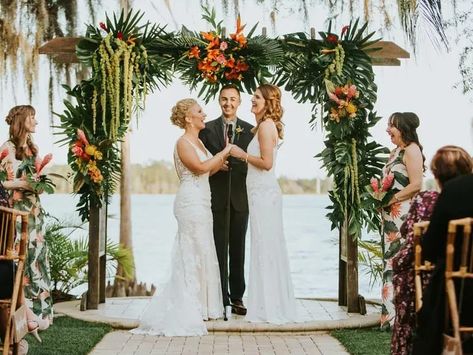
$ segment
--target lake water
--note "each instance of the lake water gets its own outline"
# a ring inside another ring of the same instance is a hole
[[[338,297],[338,231],[330,231],[330,222],[324,215],[328,212],[325,208],[329,203],[328,197],[323,195],[285,195],[283,199],[283,209],[284,227],[290,261],[291,272],[297,297]],[[159,284],[166,280],[169,273],[171,250],[177,227],[173,214],[173,205],[174,195],[132,195],[132,220],[133,246],[138,281]],[[43,205],[46,211],[59,218],[74,222],[79,220],[75,207],[77,199],[70,195],[55,194],[42,196]],[[118,242],[119,228],[119,197],[115,195],[109,208],[109,238]],[[369,277],[363,269],[359,272],[360,294],[369,298],[380,298],[379,283],[370,288]],[[250,237],[248,233],[246,245],[250,245]],[[249,266],[247,261],[246,272]],[[247,247],[247,257],[249,252]]]

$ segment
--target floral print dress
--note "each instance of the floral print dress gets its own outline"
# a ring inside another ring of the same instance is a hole
[[[429,220],[431,216],[438,197],[438,193],[434,191],[424,191],[417,194],[412,201],[406,220],[401,227],[401,234],[405,237],[405,241],[401,249],[393,259],[393,276],[392,281],[394,288],[394,295],[395,317],[391,341],[391,354],[396,355],[407,355],[411,354],[412,346],[412,338],[416,323],[415,300],[414,243],[414,224],[418,222]],[[422,280],[426,283],[428,280]]]
[[[404,200],[406,201],[396,202],[384,208],[382,212],[383,228],[382,249],[383,253],[382,294],[382,312],[380,322],[383,329],[388,328],[393,325],[395,313],[393,301],[393,290],[392,277],[393,273],[392,266],[392,259],[399,251],[404,241],[400,231],[401,226],[405,220],[410,207],[410,200]],[[383,178],[390,174],[394,175],[393,184],[391,188],[395,191],[399,191],[409,184],[409,180],[406,166],[403,160],[405,150],[399,147],[392,151],[388,160],[383,170]]]
[[[53,314],[53,304],[51,294],[51,281],[48,251],[44,238],[44,224],[43,226],[44,213],[40,203],[39,197],[36,193],[16,190],[10,190],[10,196],[12,208],[19,210],[29,212],[28,221],[28,232],[29,236],[27,258],[25,265],[24,282],[24,293],[27,304],[35,314],[43,318],[47,318],[52,322]],[[8,141],[0,148],[0,152],[8,148],[8,155],[1,161],[1,169],[7,171],[7,180],[24,179],[24,176],[17,176],[17,171],[21,163],[21,161],[15,159],[15,147],[13,143]],[[21,223],[17,222],[17,235],[21,234]]]

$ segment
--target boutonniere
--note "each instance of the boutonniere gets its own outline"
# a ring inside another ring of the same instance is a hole
[[[237,136],[238,139],[239,137],[239,136],[244,130],[245,129],[240,126],[237,126],[235,130],[235,132]]]

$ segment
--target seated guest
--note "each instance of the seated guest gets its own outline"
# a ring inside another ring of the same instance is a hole
[[[401,228],[401,234],[405,241],[399,252],[393,259],[393,278],[395,315],[391,343],[391,354],[410,354],[412,349],[412,337],[416,322],[415,306],[414,261],[414,252],[413,225],[418,222],[429,220],[438,197],[438,191],[422,191],[416,195],[412,201],[407,217]],[[456,177],[464,175],[471,174],[473,167],[473,162],[470,156],[464,149],[454,146],[446,146],[439,149],[433,157],[430,167],[440,191],[446,182]]]
[[[437,265],[431,279],[424,293],[423,306],[418,315],[418,325],[414,341],[413,354],[442,354],[442,333],[444,333],[446,301],[444,272],[445,268],[446,251],[448,224],[450,220],[468,217],[473,217],[473,173],[470,174],[453,179],[445,184],[438,198],[431,217],[431,222],[422,242],[424,258]],[[473,327],[473,302],[463,302],[462,306],[461,323]],[[473,280],[467,280],[464,285],[463,294],[463,300],[473,300]],[[471,339],[463,344],[464,353],[473,353]],[[462,248],[458,243],[455,247],[455,257],[457,258]],[[461,242],[461,238],[457,238],[457,242]]]

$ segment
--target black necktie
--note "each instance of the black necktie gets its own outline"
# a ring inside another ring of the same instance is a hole
[[[227,124],[227,133],[228,141],[229,143],[233,143],[233,124]]]

